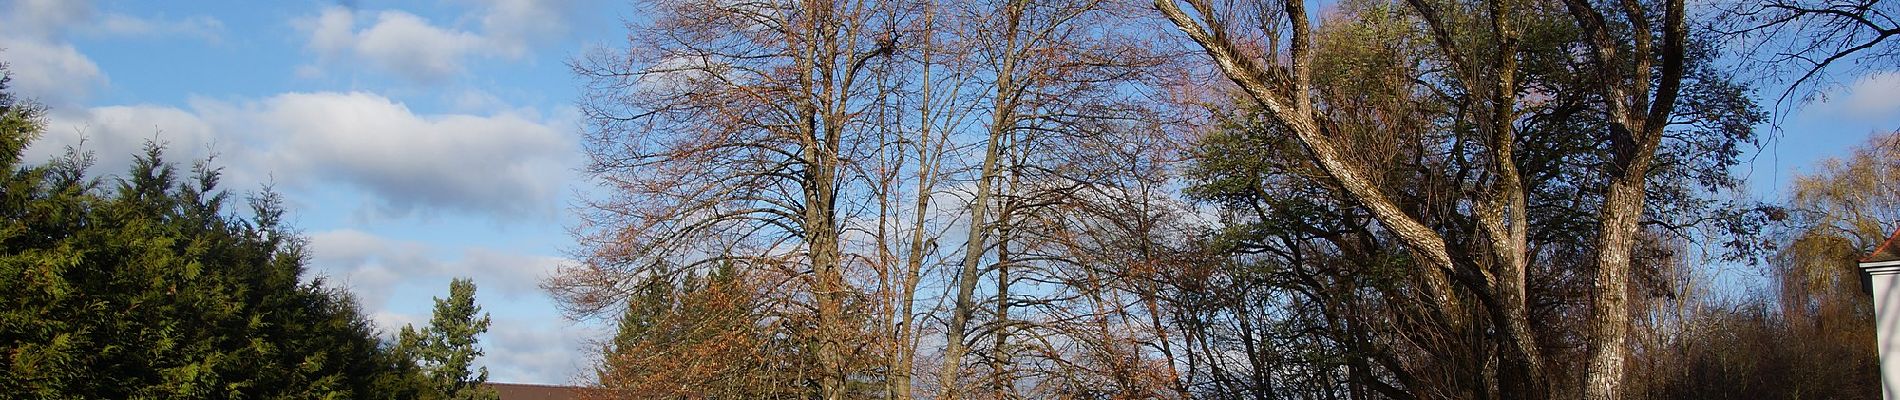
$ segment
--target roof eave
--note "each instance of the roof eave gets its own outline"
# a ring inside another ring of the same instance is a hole
[[[1860,264],[1864,267],[1868,264],[1885,263],[1895,261],[1900,261],[1900,229],[1896,229],[1892,235],[1884,241],[1871,253],[1859,260]]]

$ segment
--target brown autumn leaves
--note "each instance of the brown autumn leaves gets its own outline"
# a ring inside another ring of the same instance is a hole
[[[602,356],[601,392],[628,398],[1638,398],[1655,386],[1627,384],[1631,366],[1644,367],[1652,306],[1672,304],[1692,227],[1741,218],[1704,199],[1736,185],[1722,176],[1761,115],[1721,70],[1682,1],[1494,0],[1472,2],[1132,1],[803,1],[660,0],[645,3],[623,46],[586,55],[573,66],[586,81],[588,171],[598,185],[575,230],[581,264],[562,271],[544,285],[577,315],[621,320],[621,332]]]

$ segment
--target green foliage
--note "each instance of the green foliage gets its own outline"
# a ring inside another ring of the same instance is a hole
[[[1366,178],[1402,210],[1444,237],[1453,261],[1477,270],[1491,266],[1478,207],[1498,178],[1492,174],[1490,118],[1481,116],[1502,97],[1512,109],[1512,155],[1526,199],[1525,295],[1532,335],[1538,338],[1547,375],[1581,376],[1585,319],[1606,180],[1603,168],[1614,155],[1603,103],[1593,89],[1604,73],[1577,60],[1580,29],[1561,9],[1525,8],[1510,17],[1521,35],[1512,54],[1500,55],[1491,29],[1452,29],[1441,38],[1418,22],[1417,9],[1401,3],[1350,0],[1337,3],[1337,16],[1315,27],[1312,99],[1324,116],[1317,124],[1347,163],[1366,166]],[[1224,262],[1200,272],[1176,294],[1188,332],[1222,348],[1203,351],[1212,359],[1242,353],[1236,367],[1214,365],[1185,378],[1205,385],[1209,397],[1253,397],[1275,392],[1356,397],[1352,392],[1377,391],[1423,397],[1481,397],[1491,383],[1470,384],[1462,379],[1490,374],[1502,354],[1480,351],[1498,330],[1483,326],[1441,337],[1423,334],[1439,328],[1413,320],[1418,266],[1403,243],[1323,172],[1289,130],[1242,102],[1240,108],[1217,110],[1217,125],[1197,138],[1184,174],[1187,198],[1216,207],[1220,222],[1195,244]],[[1689,38],[1681,103],[1649,171],[1642,243],[1637,246],[1631,287],[1638,303],[1668,303],[1684,292],[1679,254],[1695,249],[1681,243],[1760,227],[1764,218],[1759,208],[1724,202],[1741,183],[1730,171],[1757,139],[1752,129],[1764,118],[1746,85],[1712,66],[1719,48],[1706,36]],[[1491,11],[1476,3],[1430,1],[1450,27],[1488,26]],[[1514,93],[1493,94],[1497,73],[1489,62],[1454,63],[1440,40],[1458,49],[1456,56],[1471,60],[1515,59]],[[1754,251],[1742,241],[1708,244],[1709,250]],[[1550,389],[1555,394],[1575,392],[1575,380],[1563,379]],[[1483,300],[1461,291],[1469,305]]]
[[[405,326],[399,333],[398,351],[412,357],[418,362],[434,391],[446,395],[448,399],[496,399],[496,392],[482,386],[489,374],[484,366],[478,372],[470,370],[474,360],[483,355],[477,336],[487,331],[491,320],[475,302],[476,287],[471,280],[458,278],[451,282],[449,298],[436,298],[430,326],[421,329]]]
[[[351,296],[318,280],[305,281],[305,242],[282,225],[282,200],[268,191],[249,200],[251,218],[240,218],[225,210],[230,195],[218,189],[219,169],[197,162],[186,174],[164,159],[162,146],[150,143],[122,178],[104,180],[86,175],[91,156],[70,148],[65,156],[40,166],[22,162],[23,150],[42,130],[39,107],[0,95],[0,217],[0,331],[0,393],[25,398],[55,399],[140,398],[302,398],[315,399],[414,398],[417,394],[412,363],[385,348]]]

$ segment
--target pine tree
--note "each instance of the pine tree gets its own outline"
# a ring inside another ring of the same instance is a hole
[[[491,322],[490,318],[475,301],[476,286],[471,280],[459,278],[452,280],[448,299],[436,298],[430,326],[420,329],[405,325],[399,335],[399,348],[416,358],[428,379],[430,386],[450,399],[496,399],[496,392],[482,386],[489,375],[485,366],[471,370],[474,360],[484,355],[477,336],[486,332]]]
[[[122,178],[106,180],[88,176],[91,155],[69,148],[65,156],[37,166],[23,162],[23,151],[42,130],[40,106],[0,94],[0,232],[0,397],[51,399],[86,398],[416,398],[415,369],[381,342],[351,296],[319,279],[306,281],[303,240],[282,224],[282,200],[268,191],[252,199],[249,219],[225,211],[230,196],[218,187],[220,171],[205,160],[184,173],[163,158],[163,146],[150,143]]]

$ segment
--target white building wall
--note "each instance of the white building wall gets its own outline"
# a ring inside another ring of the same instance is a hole
[[[1877,342],[1880,364],[1880,373],[1883,400],[1900,400],[1900,260],[1860,264],[1861,268],[1870,275],[1874,305]]]

